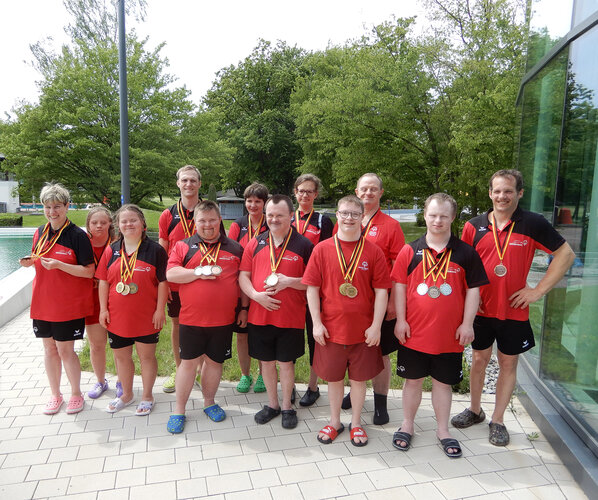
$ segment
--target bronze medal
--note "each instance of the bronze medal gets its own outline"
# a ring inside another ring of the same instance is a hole
[[[347,283],[346,291],[346,295],[347,297],[352,299],[356,297],[358,294],[358,289],[353,285],[349,283]]]
[[[121,293],[124,296],[128,295],[130,293],[130,289],[129,285],[124,285],[123,289]]]
[[[502,263],[496,266],[495,265],[494,271],[495,275],[499,277],[504,277],[507,273],[507,268]]]
[[[427,294],[428,292],[428,287],[426,283],[420,283],[417,287],[416,292],[417,290],[418,295],[423,296]]]
[[[429,297],[434,299],[438,298],[441,294],[441,293],[438,287],[434,286],[428,288],[428,295]]]
[[[218,276],[223,273],[221,272],[223,271],[222,267],[218,265],[215,265],[211,267],[211,271],[213,276]]]
[[[272,273],[266,278],[265,283],[268,287],[273,287],[277,285],[279,280],[278,276],[274,273]]]
[[[439,288],[441,294],[445,296],[449,296],[452,292],[452,287],[447,283],[445,282],[441,284]]]
[[[116,292],[120,294],[123,292],[125,286],[123,282],[121,281],[119,282],[118,282],[115,288]]]
[[[132,282],[128,284],[129,289],[129,293],[131,294],[135,294],[137,293],[139,288],[137,284]]]

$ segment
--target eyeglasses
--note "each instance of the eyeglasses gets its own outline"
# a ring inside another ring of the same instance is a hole
[[[314,190],[296,190],[296,194],[299,195],[312,195],[316,193],[316,191]]]
[[[340,218],[345,219],[352,218],[350,219],[356,220],[360,219],[362,216],[362,212],[357,212],[341,211],[337,211],[338,216],[340,216]]]

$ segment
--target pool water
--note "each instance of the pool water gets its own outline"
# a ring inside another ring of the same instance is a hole
[[[20,267],[18,260],[22,257],[31,253],[32,237],[31,235],[23,236],[14,236],[16,235],[6,236],[0,235],[0,280],[16,270]]]

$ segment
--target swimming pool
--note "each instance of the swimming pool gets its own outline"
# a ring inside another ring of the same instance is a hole
[[[20,267],[19,258],[31,253],[32,235],[10,235],[0,234],[0,280],[16,270]]]

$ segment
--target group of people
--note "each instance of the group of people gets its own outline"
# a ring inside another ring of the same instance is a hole
[[[175,411],[166,423],[169,433],[184,432],[185,411],[194,383],[201,386],[206,417],[217,423],[227,418],[224,410],[215,400],[224,361],[230,358],[235,331],[241,375],[237,391],[267,392],[267,403],[255,416],[256,423],[264,425],[280,415],[283,429],[297,427],[295,361],[304,355],[306,331],[311,371],[308,387],[298,404],[311,407],[320,397],[318,378],[328,382],[329,421],[317,435],[318,442],[330,445],[344,429],[340,409],[351,409],[350,440],[354,446],[365,446],[369,439],[361,421],[368,380],[374,389],[374,425],[389,423],[387,403],[391,371],[389,354],[397,350],[397,374],[405,379],[402,397],[403,419],[391,442],[396,449],[406,452],[411,446],[424,377],[432,377],[432,402],[437,422],[437,436],[444,453],[453,459],[462,456],[460,444],[449,432],[452,386],[461,380],[463,346],[472,343],[471,406],[451,419],[453,427],[464,428],[486,420],[480,403],[486,369],[496,340],[499,366],[495,405],[489,426],[489,442],[502,447],[510,441],[503,417],[515,385],[518,355],[535,346],[528,318],[528,305],[542,297],[561,280],[575,257],[569,245],[542,216],[518,208],[523,192],[523,178],[517,170],[496,171],[488,183],[492,209],[466,222],[461,239],[450,233],[458,209],[455,200],[444,192],[431,195],[424,203],[425,235],[406,245],[400,223],[379,209],[384,187],[378,174],[366,173],[357,182],[355,194],[343,197],[337,204],[335,227],[330,218],[313,210],[321,187],[318,177],[302,174],[295,182],[296,209],[290,196],[269,193],[266,186],[254,182],[244,192],[247,215],[232,223],[227,237],[217,203],[200,200],[201,174],[189,164],[176,172],[181,199],[160,216],[159,244],[147,238],[143,212],[134,205],[123,205],[114,216],[119,235],[116,240],[109,211],[102,208],[89,210],[86,234],[67,220],[69,194],[61,185],[46,185],[40,196],[48,223],[36,230],[31,255],[20,260],[23,266],[36,265],[31,312],[35,335],[44,339],[46,369],[52,394],[43,413],[53,414],[61,409],[60,377],[63,365],[72,389],[66,413],[80,412],[85,404],[80,388],[80,364],[73,345],[87,327],[92,362],[97,382],[87,395],[94,400],[109,388],[105,378],[105,342],[109,339],[117,372],[116,397],[105,410],[114,413],[134,402],[132,345],[140,357],[143,393],[135,414],[148,415],[154,404],[152,393],[157,371],[155,348],[165,317],[166,304],[172,323],[172,349],[177,370],[164,382],[164,392],[176,392]],[[525,282],[536,248],[554,255],[547,272],[534,289]],[[258,360],[260,370],[254,385],[250,358]],[[348,375],[351,391],[344,395],[344,379]]]

